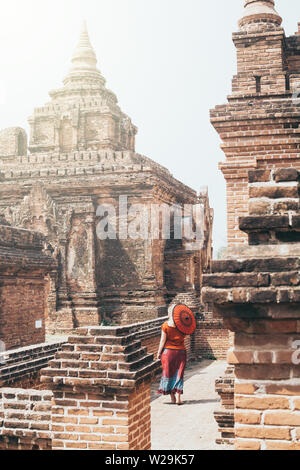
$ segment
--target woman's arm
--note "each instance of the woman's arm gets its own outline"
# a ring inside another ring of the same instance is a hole
[[[165,332],[163,331],[162,330],[160,343],[157,355],[157,359],[160,359],[161,357],[162,352],[164,348],[167,338],[167,336]]]

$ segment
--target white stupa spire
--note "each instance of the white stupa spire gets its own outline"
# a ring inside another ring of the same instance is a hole
[[[84,19],[82,26],[79,41],[74,51],[72,58],[72,65],[68,75],[64,81],[65,85],[67,85],[74,81],[89,79],[97,79],[104,83],[105,81],[100,72],[97,68],[97,59],[96,54],[90,40],[88,32],[87,27],[86,21]]]
[[[83,23],[79,41],[77,46],[73,54],[72,59],[72,70],[85,68],[86,69],[96,70],[97,60],[95,52],[91,44],[89,36],[87,29],[86,21],[84,19]]]

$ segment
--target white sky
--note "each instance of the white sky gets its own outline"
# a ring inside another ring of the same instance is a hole
[[[169,168],[175,177],[196,190],[205,185],[209,187],[210,202],[215,211],[214,234],[215,255],[221,246],[226,245],[226,226],[225,185],[223,176],[218,169],[218,162],[224,160],[224,155],[219,147],[220,141],[209,121],[209,109],[226,102],[226,96],[230,93],[231,79],[236,70],[235,49],[231,39],[231,33],[237,30],[237,21],[242,15],[244,0],[0,0],[1,11],[0,22],[0,129],[12,126],[19,126],[28,129],[27,120],[36,106],[41,106],[49,101],[48,92],[52,89],[60,86],[69,67],[72,53],[78,40],[82,19],[86,18],[92,43],[97,53],[99,67],[107,82],[107,86],[117,94],[122,110],[130,116],[139,129],[136,150]],[[286,34],[293,34],[297,29],[297,23],[300,19],[300,0],[276,0],[277,11],[283,16]]]

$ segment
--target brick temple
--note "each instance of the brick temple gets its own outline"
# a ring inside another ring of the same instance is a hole
[[[195,191],[174,178],[168,170],[152,160],[135,152],[135,138],[137,131],[130,118],[120,110],[116,95],[105,87],[105,80],[97,67],[97,59],[84,23],[78,44],[72,57],[72,66],[60,89],[49,92],[51,101],[41,108],[36,108],[29,120],[31,130],[29,142],[25,131],[20,128],[10,128],[0,132],[0,213],[3,223],[19,228],[41,232],[50,246],[59,268],[48,273],[47,329],[53,332],[69,331],[75,327],[100,324],[103,320],[112,324],[123,324],[154,319],[165,314],[167,304],[179,293],[189,292],[199,300],[202,273],[210,267],[213,214],[209,206],[207,190]],[[186,239],[133,239],[121,236],[122,221],[118,226],[116,239],[101,240],[97,235],[97,228],[100,218],[97,214],[97,207],[110,204],[116,207],[117,222],[120,222],[119,203],[125,196],[128,209],[133,204],[141,204],[145,208],[196,205],[202,208],[202,240],[196,249],[189,249]]]

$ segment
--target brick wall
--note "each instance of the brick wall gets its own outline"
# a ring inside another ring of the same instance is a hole
[[[51,441],[50,422],[52,393],[48,391],[27,390],[12,388],[0,388],[0,450],[51,450]]]
[[[159,361],[154,363],[152,355],[148,354],[136,338],[136,326],[129,327],[95,327],[77,329],[76,335],[69,337],[68,343],[62,346],[62,351],[57,353],[54,360],[49,363],[49,367],[43,371],[41,381],[53,390],[52,423],[53,449],[94,449],[129,450],[146,449],[150,448],[150,382],[159,368]]]
[[[43,386],[40,382],[40,370],[45,367],[46,367],[49,361],[54,358],[56,352],[61,349],[61,347],[64,342],[49,343],[44,343],[40,344],[7,351],[0,354],[0,387],[6,387],[11,386],[15,388],[32,389],[39,389]]]
[[[18,347],[45,342],[45,322],[47,273],[56,269],[57,265],[55,260],[48,254],[44,250],[45,239],[40,233],[12,228],[8,226],[0,225],[0,338],[7,350]]]
[[[0,306],[1,316],[0,320],[1,324],[1,339],[5,342],[7,349],[15,348],[21,346],[44,342],[45,338],[45,322],[44,318],[45,302],[45,283],[43,279],[39,280],[19,280],[15,278],[14,279],[4,280],[0,281]],[[41,322],[41,327],[37,328],[35,325],[36,320]]]
[[[129,396],[129,407],[127,415],[128,423],[129,427],[128,432],[128,444],[120,445],[117,447],[120,449],[124,449],[147,450],[151,449],[151,417],[150,394],[150,388],[145,384],[143,384],[135,390],[136,391]]]
[[[156,355],[161,334],[161,325],[168,317],[121,327],[93,327],[76,329],[67,342],[34,346],[11,351],[1,355],[0,359],[5,362],[0,369],[1,384],[5,386],[19,384],[27,386],[34,381],[35,389],[4,388],[0,389],[0,449],[13,449],[102,450],[134,450],[151,449],[150,383],[160,371],[160,361],[153,361],[153,354]],[[191,336],[185,338],[189,359],[192,355]],[[39,383],[33,375],[38,372],[41,376]]]
[[[228,349],[230,345],[230,332],[224,328],[223,322],[221,320],[213,319],[209,319],[207,320],[197,320],[197,328],[195,332],[193,340],[193,347],[196,354],[204,358],[213,359],[226,359]]]
[[[44,391],[7,388],[0,389],[0,449],[7,450],[62,449],[69,450],[145,450],[151,448],[150,383],[159,368],[159,362],[153,361],[153,356],[147,353],[136,338],[135,327],[77,329],[75,335],[70,337],[68,343],[62,345],[62,350],[57,352],[54,360],[50,361],[48,367],[42,371],[41,383],[53,389]]]

